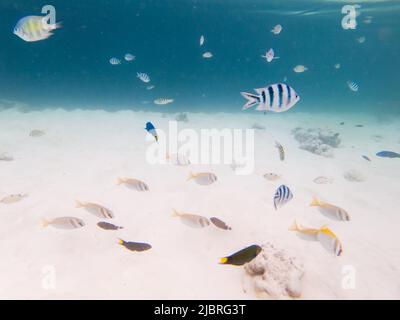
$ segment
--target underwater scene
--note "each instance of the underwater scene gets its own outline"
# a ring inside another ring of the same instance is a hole
[[[0,0],[0,250],[0,299],[233,299],[237,300],[400,299],[400,192],[400,0],[88,0],[78,1]]]

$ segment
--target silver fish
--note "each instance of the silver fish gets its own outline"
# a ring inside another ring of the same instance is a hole
[[[117,182],[118,186],[119,185],[123,184],[129,188],[142,192],[149,191],[149,189],[148,185],[144,182],[137,179],[123,178],[119,178]]]
[[[184,213],[180,213],[175,210],[173,210],[173,212],[172,216],[175,217],[179,217],[182,223],[190,227],[195,228],[202,228],[206,227],[210,225],[210,223],[208,219],[202,216],[192,214]]]
[[[4,204],[10,204],[15,203],[20,201],[26,197],[28,197],[28,195],[26,194],[13,194],[8,196],[7,196],[3,198],[2,199],[0,202]]]
[[[76,208],[83,208],[90,213],[100,218],[109,219],[115,218],[114,217],[114,215],[112,211],[108,209],[103,206],[93,203],[85,203],[77,201],[76,202]]]
[[[285,160],[285,154],[283,146],[278,142],[275,142],[275,147],[278,149],[279,153],[280,160],[283,161]]]
[[[51,226],[58,229],[63,229],[68,230],[81,228],[85,226],[85,225],[84,221],[78,218],[72,217],[60,217],[50,220],[43,220],[43,227]]]
[[[188,180],[192,180],[193,179],[197,184],[205,186],[208,185],[210,185],[217,181],[217,177],[215,174],[207,172],[202,172],[204,173],[199,173],[195,174],[191,173],[189,178],[188,179]]]

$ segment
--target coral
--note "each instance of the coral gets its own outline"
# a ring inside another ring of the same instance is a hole
[[[328,129],[314,128],[305,129],[300,127],[295,128],[291,131],[295,138],[300,144],[300,149],[306,150],[312,153],[323,156],[328,157],[333,157],[333,148],[337,148],[340,144],[341,140],[339,136],[339,133],[335,133]]]
[[[176,121],[181,122],[187,122],[189,121],[187,113],[179,113],[175,118]]]
[[[352,169],[347,171],[343,175],[345,179],[351,182],[362,182],[366,180],[362,173],[356,170]]]
[[[272,244],[268,243],[262,245],[262,251],[256,258],[249,263],[245,265],[245,270],[256,292],[267,294],[270,298],[277,299],[297,298],[301,296],[301,279],[304,273],[303,265],[296,257],[292,257],[284,250],[275,248]]]

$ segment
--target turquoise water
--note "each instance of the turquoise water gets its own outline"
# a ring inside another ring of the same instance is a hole
[[[161,110],[152,101],[158,98],[172,98],[175,102],[162,111],[219,111],[240,112],[245,101],[239,93],[285,80],[301,95],[301,100],[290,112],[314,112],[318,111],[380,113],[400,113],[400,61],[400,1],[316,1],[288,0],[266,1],[212,0],[192,1],[188,0],[106,1],[101,0],[71,1],[54,0],[50,2],[2,0],[0,6],[0,99],[23,102],[33,109],[62,107],[67,109],[100,107],[109,110],[131,109],[136,110]],[[39,15],[45,3],[56,7],[57,21],[63,21],[63,28],[55,31],[55,35],[44,41],[28,43],[15,36],[12,31],[18,20],[26,15]],[[341,25],[343,4],[360,3],[357,29],[345,31]],[[148,90],[136,77],[136,72],[145,72],[151,77],[154,90]],[[271,47],[280,58],[269,64],[260,57]],[[353,92],[346,85],[349,80],[359,84],[359,92]],[[283,31],[277,36],[269,31],[277,24],[283,25]],[[309,69],[303,73],[293,73],[295,65],[304,65]],[[128,64],[123,58],[126,52],[136,56],[136,60]],[[113,66],[108,62],[112,56],[122,60],[122,65]],[[213,59],[203,59],[202,54],[207,51],[213,52]],[[200,48],[199,39],[202,34],[206,39],[204,46]],[[363,44],[356,40],[361,37],[366,37]],[[333,68],[336,63],[342,64],[340,69]],[[370,24],[363,21],[371,17]]]

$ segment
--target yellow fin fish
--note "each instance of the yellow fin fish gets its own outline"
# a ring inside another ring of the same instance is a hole
[[[197,184],[205,186],[206,185],[210,185],[218,180],[216,175],[212,173],[206,172],[197,173],[195,174],[191,172],[189,178],[187,179],[188,181],[193,179]]]
[[[173,210],[172,217],[176,217],[180,218],[181,222],[186,225],[193,228],[202,228],[206,227],[210,225],[210,223],[208,219],[202,216],[186,213],[180,213],[174,209]]]
[[[337,206],[327,203],[320,201],[315,197],[313,197],[313,199],[310,205],[310,206],[314,207],[318,207],[319,211],[326,216],[332,219],[338,220],[341,221],[350,221],[351,219],[349,214],[343,209]]]

